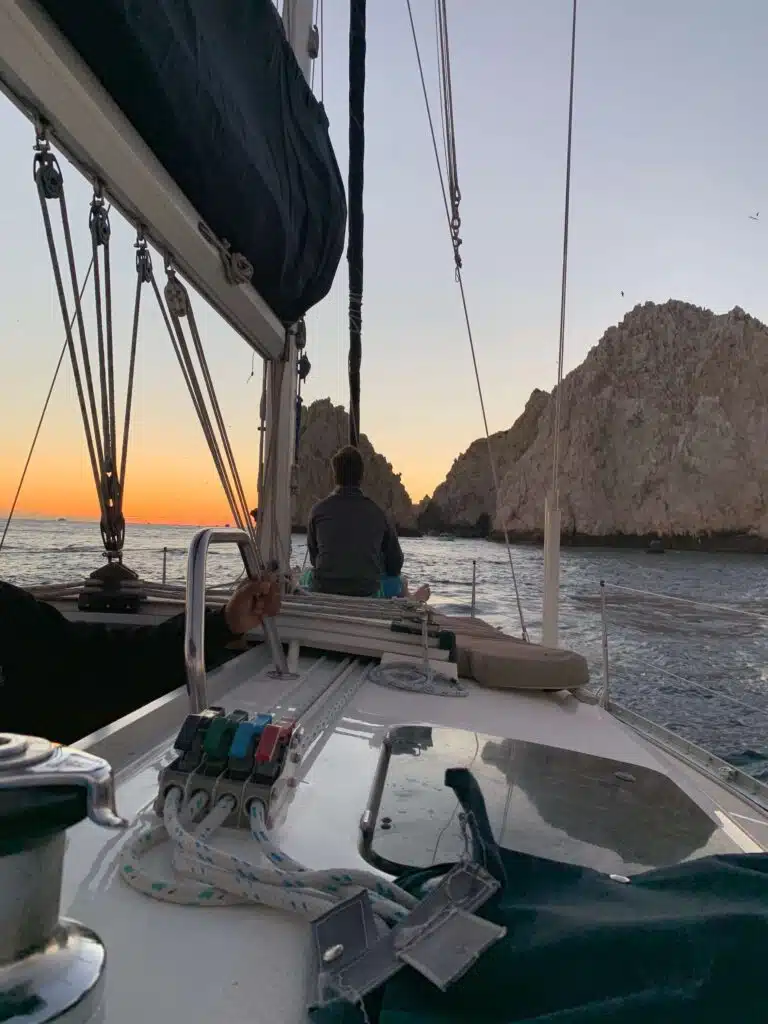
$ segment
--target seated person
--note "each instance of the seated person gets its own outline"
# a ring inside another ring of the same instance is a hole
[[[99,622],[68,621],[55,607],[10,584],[0,581],[0,731],[43,736],[60,743],[71,743],[187,683],[184,655],[185,617],[183,613],[156,625],[139,625],[124,629]],[[276,615],[281,604],[278,581],[268,577],[244,583],[233,595],[223,609],[206,612],[205,633],[206,668],[211,668],[225,656],[225,649],[266,618]]]
[[[400,575],[404,559],[394,524],[389,516],[371,499],[362,493],[363,461],[359,451],[350,445],[340,449],[331,459],[336,487],[327,497],[316,503],[310,514],[307,535],[307,544],[312,570],[302,576],[301,585],[318,592],[363,597],[388,597],[411,596],[416,600],[428,600],[429,588],[424,586],[409,596],[407,584]]]

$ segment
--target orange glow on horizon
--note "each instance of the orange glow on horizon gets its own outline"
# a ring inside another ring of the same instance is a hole
[[[233,520],[217,476],[212,468],[203,473],[191,471],[187,459],[174,465],[161,465],[137,458],[128,467],[124,513],[128,522],[164,525],[222,525]],[[90,467],[85,458],[62,461],[49,458],[32,463],[15,512],[19,516],[98,520],[99,512]],[[10,508],[18,483],[18,467],[3,465],[0,469],[0,518],[4,518]],[[427,476],[428,471],[422,474],[411,473],[416,478],[416,486],[403,475],[403,482],[415,504],[436,485]],[[255,489],[245,486],[249,501]]]
[[[124,511],[127,521],[171,525],[219,525],[232,521],[232,516],[217,479],[203,479],[199,483],[188,475],[182,467],[169,468],[161,473],[136,461],[133,466],[129,466]],[[94,520],[100,518],[92,475],[86,465],[80,465],[31,470],[22,490],[15,514],[20,517],[31,516],[57,517]],[[19,480],[12,481],[4,466],[0,474],[0,516],[7,515]]]

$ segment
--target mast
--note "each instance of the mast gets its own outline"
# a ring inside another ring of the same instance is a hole
[[[276,565],[282,574],[289,572],[292,528],[292,482],[296,450],[296,400],[298,377],[299,341],[303,346],[304,332],[303,322],[286,330],[282,356],[266,363],[266,415],[263,441],[265,454],[263,487],[259,499],[265,506],[259,508],[258,535],[262,556],[266,563]],[[300,68],[308,82],[317,44],[317,30],[313,23],[313,0],[285,0],[282,15],[286,36],[295,54]]]
[[[351,0],[349,42],[349,158],[348,181],[348,246],[347,251],[349,286],[349,334],[350,338],[348,366],[350,401],[350,444],[358,447],[360,432],[360,372],[362,352],[363,236],[364,221],[363,200],[364,166],[364,105],[366,58],[366,0]]]

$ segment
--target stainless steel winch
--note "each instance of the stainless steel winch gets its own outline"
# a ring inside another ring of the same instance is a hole
[[[66,829],[87,818],[104,827],[121,828],[127,823],[116,814],[112,771],[106,760],[77,749],[59,746],[38,738],[0,732],[0,1020],[28,1024],[96,1024],[101,1018],[106,952],[97,934],[79,923],[59,917]]]

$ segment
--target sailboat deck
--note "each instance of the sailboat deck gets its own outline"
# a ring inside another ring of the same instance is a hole
[[[61,909],[99,932],[108,949],[107,1010],[111,1024],[135,1021],[137,993],[153,1019],[215,1020],[221,1024],[305,1020],[308,929],[303,921],[259,907],[187,908],[154,901],[128,888],[117,875],[123,845],[152,819],[147,809],[155,795],[158,773],[187,708],[185,692],[178,691],[89,738],[84,744],[111,761],[118,775],[118,809],[133,822],[128,834],[112,833],[85,822],[70,831]],[[671,778],[713,816],[712,799],[694,773],[674,763],[601,708],[566,694],[497,693],[472,686],[466,698],[450,698],[391,690],[366,681],[369,661],[354,661],[347,681],[360,687],[326,729],[302,766],[305,770],[276,838],[287,854],[315,868],[367,866],[357,850],[358,825],[369,796],[386,730],[394,724],[430,724],[447,742],[454,764],[477,765],[477,750],[495,737],[515,744],[556,746],[573,761],[571,781],[578,784],[580,756],[619,761],[627,773],[659,772]],[[495,781],[511,799],[496,834],[510,847],[527,835],[529,852],[562,857],[568,844],[568,823],[536,811],[535,773],[525,779],[525,793],[511,780]],[[210,701],[256,713],[277,705],[288,685],[266,676],[266,649],[257,646],[210,676]],[[392,832],[417,864],[442,828],[410,828],[429,805],[440,816],[439,782],[422,774],[417,760],[405,770],[406,794],[385,790],[385,799],[400,799],[404,816]],[[744,827],[757,814],[749,805],[722,792],[717,806],[742,817],[741,828],[718,829],[719,849],[758,849]],[[342,658],[302,656],[299,668],[313,691],[340,666]],[[226,832],[214,841],[253,857],[246,833]],[[157,874],[170,878],[167,848],[156,854]],[[569,847],[577,858],[590,847],[577,838]],[[480,776],[494,773],[492,757],[486,758]],[[541,787],[548,788],[552,780],[541,772]],[[614,832],[632,823],[616,820]]]

